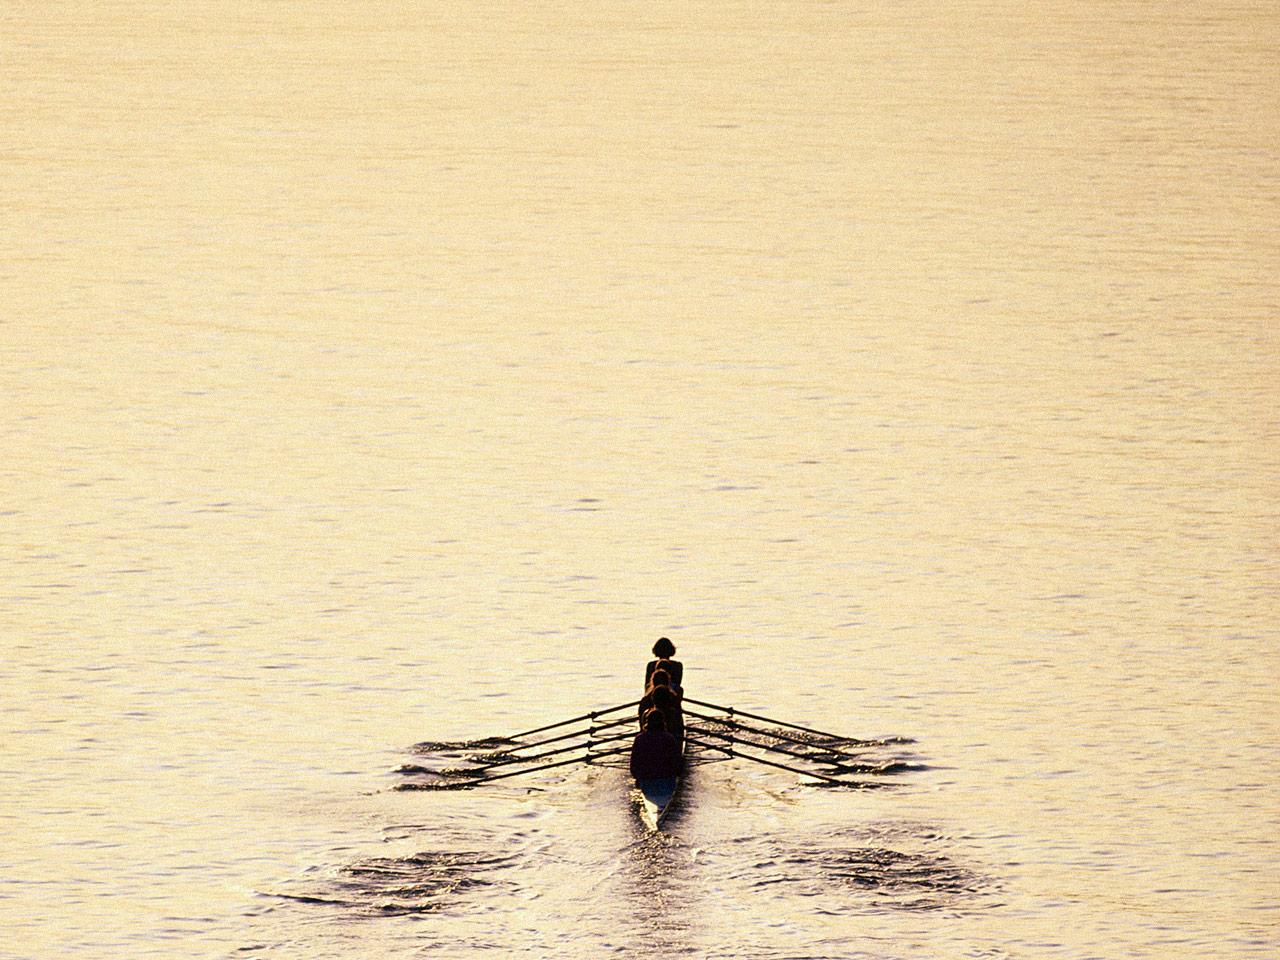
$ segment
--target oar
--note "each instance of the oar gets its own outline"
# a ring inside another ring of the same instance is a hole
[[[447,783],[411,783],[396,785],[395,791],[422,791],[464,789],[503,779],[551,769],[576,763],[590,764],[600,757],[629,752],[629,746],[608,751],[590,754],[583,757],[575,757],[533,767],[462,781]]]
[[[746,731],[823,751],[830,754],[850,759],[855,759],[856,755],[836,748],[789,736],[780,732],[760,730],[749,725],[741,723],[729,717],[715,717],[690,710],[685,710],[684,714]]]
[[[586,737],[586,742],[575,742],[537,753],[528,755],[511,752],[506,752],[499,755],[490,755],[490,759],[474,761],[472,766],[445,770],[431,771],[446,776],[473,776],[478,773],[498,767],[532,762],[548,757],[592,746],[634,737],[634,732],[629,730],[611,736],[599,737],[600,731],[620,725],[615,722],[587,728],[559,737],[551,738],[541,743],[549,743],[571,738],[578,741]],[[624,718],[624,723],[630,723],[630,718]],[[532,744],[520,749],[525,749],[538,744]],[[418,772],[413,769],[401,772]]]
[[[507,750],[492,753],[487,756],[495,757],[499,754],[504,755],[514,755],[517,751],[530,749],[565,740],[591,734],[592,732],[628,723],[634,723],[633,717],[626,716],[621,718],[585,728],[536,741],[516,745]]]
[[[794,757],[812,763],[821,763],[832,764],[829,760],[820,760],[810,755],[791,750],[777,745],[755,743],[751,741],[738,738],[727,737],[731,743],[740,743],[749,746]]]
[[[599,728],[594,728],[582,732],[577,735],[592,738],[586,743],[574,743],[527,756],[515,756],[476,766],[464,772],[478,771],[520,763],[532,762],[540,759],[574,750],[588,748],[596,745],[624,739],[632,739],[636,735],[631,731],[607,737],[598,738],[594,735]]]
[[[741,738],[736,738],[731,735],[697,728],[689,728],[704,736],[714,736],[726,741],[731,745],[738,744],[793,757],[811,763],[825,765],[835,768],[835,773],[883,774],[889,772],[890,765],[861,763],[849,764],[830,759],[821,759],[812,755],[791,750],[775,744],[767,744]],[[842,756],[848,756],[825,748],[823,752],[830,753],[834,752]]]
[[[706,749],[715,750],[723,753],[730,757],[738,757],[772,767],[835,784],[848,787],[867,788],[880,786],[882,784],[850,781],[779,763],[745,753],[726,747],[692,738],[687,738],[689,742],[694,743]]]
[[[743,716],[789,728],[844,742],[859,742],[852,738],[815,729],[740,710],[686,697],[683,702],[697,704],[711,709],[723,711],[731,715]]]
[[[537,733],[590,719],[591,720],[630,707],[638,706],[639,699],[606,709],[593,711],[582,715],[515,734],[505,739],[514,740]]]

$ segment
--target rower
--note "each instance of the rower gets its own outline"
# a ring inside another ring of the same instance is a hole
[[[635,737],[630,758],[630,773],[637,780],[677,777],[680,771],[680,748],[675,738],[667,731],[664,716],[660,710],[653,709],[644,717],[644,729]]]
[[[669,677],[667,684],[678,697],[683,698],[683,688],[675,681],[674,677],[681,665],[674,661],[666,659],[660,659],[655,662],[655,668],[650,678],[650,685],[653,686],[653,678],[664,673]]]
[[[679,696],[669,687],[669,679],[663,670],[655,670],[652,679],[653,683],[638,705],[638,714],[642,728],[646,715],[654,709],[659,710],[664,716],[666,730],[674,736],[678,743],[682,742],[684,729],[682,709]]]
[[[659,687],[670,689],[670,678],[666,671],[658,669],[654,671],[651,676],[644,695],[639,702],[637,715],[641,722],[648,710],[654,707],[652,695],[655,689]]]
[[[651,695],[654,706],[663,715],[666,729],[675,739],[678,744],[682,743],[684,731],[683,716],[681,707],[678,697],[669,687],[661,686],[655,686],[652,690]]]
[[[679,689],[682,685],[683,663],[671,659],[676,654],[676,648],[670,639],[663,637],[656,642],[652,648],[655,660],[647,664],[645,674],[645,682],[646,690],[651,684],[651,676],[660,664],[669,673],[672,687]]]

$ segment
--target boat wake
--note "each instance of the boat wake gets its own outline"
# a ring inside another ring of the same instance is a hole
[[[343,866],[313,890],[305,893],[271,893],[272,897],[304,904],[338,907],[350,912],[372,916],[399,916],[431,913],[445,908],[463,898],[489,892],[500,893],[503,886],[511,884],[495,875],[512,866],[516,856],[464,850],[425,850],[408,856],[365,858]]]
[[[996,882],[975,866],[965,862],[954,841],[928,825],[900,822],[829,828],[799,837],[743,840],[739,852],[750,866],[740,867],[736,879],[756,892],[774,888],[779,895],[820,897],[842,889],[857,890],[875,908],[898,911],[973,910],[997,892]]]

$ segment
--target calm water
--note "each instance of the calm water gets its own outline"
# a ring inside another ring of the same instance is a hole
[[[903,958],[1273,958],[1280,938],[1277,585],[1280,178],[1274,3],[759,4],[15,3],[1,12],[3,97],[0,535],[0,772],[0,954],[9,957],[394,957],[474,955]],[[677,641],[692,695],[864,737],[906,737],[883,751],[917,766],[880,791],[833,792],[742,762],[699,767],[665,838],[644,836],[620,771],[571,769],[466,794],[395,793],[415,742],[498,735],[633,698],[649,644],[662,633]]]

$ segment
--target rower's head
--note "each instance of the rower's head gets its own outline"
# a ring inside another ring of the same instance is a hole
[[[661,637],[654,645],[652,649],[654,656],[660,659],[666,659],[675,655],[676,649],[671,640],[665,637]]]
[[[678,702],[675,694],[669,687],[663,686],[653,688],[651,695],[655,707],[660,708],[669,707],[674,705]]]
[[[650,688],[666,687],[670,687],[670,675],[666,670],[660,669],[655,669],[650,678]]]
[[[663,713],[657,709],[651,709],[645,715],[643,725],[644,731],[666,731],[666,722]]]

